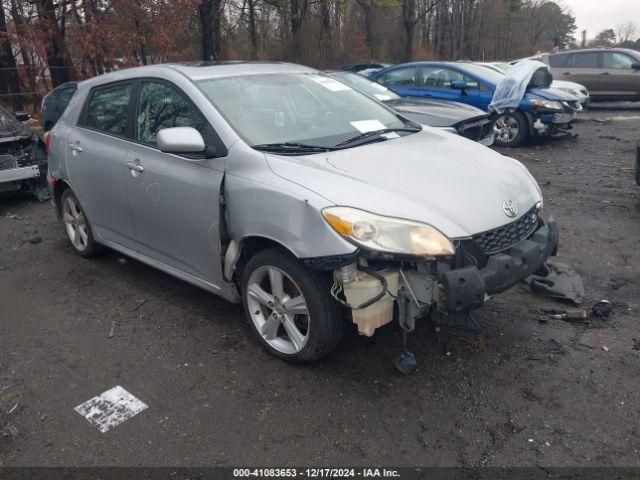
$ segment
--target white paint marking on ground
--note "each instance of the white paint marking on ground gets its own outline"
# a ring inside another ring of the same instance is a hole
[[[74,410],[86,418],[92,424],[96,426],[103,433],[133,417],[147,408],[148,406],[125,390],[121,386],[117,386],[77,406]]]

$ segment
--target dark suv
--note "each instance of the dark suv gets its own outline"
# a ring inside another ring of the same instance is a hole
[[[45,131],[49,131],[55,124],[62,115],[77,89],[77,82],[69,82],[61,85],[53,90],[43,97],[41,109],[41,124],[44,130]]]
[[[593,100],[625,100],[640,101],[640,52],[635,50],[618,48],[599,48],[595,49],[575,50],[541,55],[540,59],[549,66],[554,78],[558,80],[569,80],[587,86]]]

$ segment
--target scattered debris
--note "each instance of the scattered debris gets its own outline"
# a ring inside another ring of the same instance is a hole
[[[634,338],[633,341],[633,345],[632,349],[638,351],[640,351],[640,340]]]
[[[415,357],[413,353],[405,350],[401,352],[394,362],[395,367],[402,373],[406,375],[411,374],[415,372],[417,366],[417,362]]]
[[[546,315],[541,318],[548,319],[565,320],[569,321],[576,320],[586,320],[588,316],[586,311],[582,309],[571,309],[563,310],[551,309],[542,310]]]
[[[115,334],[116,325],[116,321],[115,320],[111,322],[111,324],[108,336],[109,339],[113,337]]]
[[[121,265],[125,265],[127,262],[128,261],[124,258],[120,258],[119,257],[118,262]]]
[[[602,348],[603,351],[608,352],[609,352],[609,348],[608,347],[603,345]]]
[[[33,236],[28,239],[28,242],[32,244],[37,244],[42,243],[42,237],[38,236]]]
[[[488,343],[486,339],[480,338],[479,338],[472,340],[468,341],[468,344],[474,349],[479,351],[486,350],[488,346]]]
[[[100,432],[105,433],[110,429],[128,420],[134,416],[148,408],[146,404],[128,392],[120,386],[117,386],[77,406],[74,410],[84,417],[92,424],[97,427]]]
[[[559,299],[569,300],[576,304],[581,304],[584,296],[584,288],[582,279],[573,268],[565,264],[559,262],[547,261],[536,273],[522,280],[529,288],[532,293],[534,293]]]
[[[607,300],[601,300],[594,305],[591,310],[593,315],[604,319],[608,317],[612,312],[613,306],[611,302]]]

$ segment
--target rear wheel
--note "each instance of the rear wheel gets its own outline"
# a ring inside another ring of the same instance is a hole
[[[516,147],[523,143],[528,135],[528,123],[526,117],[518,111],[512,112],[505,112],[496,116],[493,122],[493,130],[495,137],[495,145],[510,148]]]
[[[250,259],[243,271],[242,280],[242,296],[245,311],[252,328],[263,346],[272,354],[292,363],[304,363],[316,361],[333,351],[341,339],[344,331],[344,317],[337,302],[330,296],[328,283],[319,273],[309,269],[292,256],[279,248],[270,248],[259,253]]]
[[[60,206],[63,223],[69,239],[76,252],[83,257],[90,257],[96,254],[100,246],[95,241],[92,232],[91,226],[77,198],[70,189],[66,189],[61,196]]]

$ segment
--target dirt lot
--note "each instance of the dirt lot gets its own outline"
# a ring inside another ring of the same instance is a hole
[[[640,138],[640,104],[614,107],[601,105],[584,114],[574,128],[579,138],[534,143],[508,153],[524,163],[538,180],[545,194],[546,213],[555,215],[561,227],[560,261],[573,265],[585,279],[587,307],[604,297],[614,302],[614,314],[606,321],[596,319],[580,324],[554,320],[540,324],[540,309],[559,305],[515,289],[490,301],[476,316],[482,327],[478,333],[436,331],[426,323],[409,339],[421,365],[414,376],[402,376],[391,367],[402,343],[395,329],[388,326],[371,339],[353,335],[327,360],[307,368],[288,365],[266,354],[251,336],[240,308],[112,251],[94,261],[75,256],[49,204],[37,204],[17,195],[0,195],[0,465],[395,465],[517,466],[522,465],[640,465],[640,329],[640,188],[633,183],[634,145]],[[73,410],[75,406],[118,384],[150,405],[146,411],[103,435]]]

